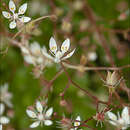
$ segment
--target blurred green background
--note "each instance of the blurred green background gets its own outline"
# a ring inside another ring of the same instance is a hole
[[[32,17],[33,20],[41,16],[50,14],[54,14],[58,17],[56,21],[49,19],[45,19],[39,24],[37,32],[30,38],[30,43],[37,41],[41,46],[45,45],[48,49],[49,38],[52,36],[56,37],[58,44],[60,44],[64,41],[66,37],[70,38],[72,47],[76,47],[76,51],[74,55],[69,59],[70,63],[75,64],[80,64],[81,56],[84,55],[87,59],[86,65],[101,66],[112,66],[107,59],[105,52],[97,36],[97,33],[94,31],[93,26],[89,20],[85,15],[83,8],[84,0],[20,0],[14,0],[18,3],[17,6],[18,6],[26,2],[28,3],[28,9],[26,15]],[[29,126],[32,122],[26,114],[27,107],[33,104],[40,94],[40,92],[44,86],[40,84],[40,79],[35,79],[32,73],[32,66],[25,64],[19,48],[11,46],[10,45],[7,54],[0,54],[0,84],[9,83],[9,90],[13,95],[12,101],[13,103],[14,116],[11,120],[11,126],[17,130],[29,130]],[[120,14],[128,10],[128,0],[88,0],[88,4],[92,9],[98,25],[106,29],[102,31],[107,41],[109,48],[110,46],[111,53],[116,64],[116,66],[121,66],[126,65],[130,63],[129,54],[130,42],[126,34],[122,33],[117,33],[109,31],[112,29],[122,29],[127,30],[130,26],[130,19],[129,15],[123,20],[118,20]],[[82,92],[71,85],[70,86],[65,95],[65,99],[71,103],[72,107],[71,113],[59,104],[60,100],[59,94],[63,91],[67,83],[67,77],[63,72],[54,82],[53,87],[53,91],[49,94],[49,98],[48,105],[54,107],[54,111],[61,115],[65,114],[67,118],[68,117],[75,117],[79,114],[83,120],[85,120],[93,115],[95,115],[96,111],[95,105],[93,105],[92,100],[86,95]],[[99,75],[94,71],[82,73],[78,71],[68,69],[69,75],[70,73],[72,79],[76,82],[83,88],[89,91],[95,95],[102,100],[107,101],[108,97],[108,90],[103,84]],[[8,47],[8,43],[5,38],[7,32],[11,38],[17,31],[17,29],[11,31],[8,27],[9,21],[7,20],[1,15],[0,21],[0,28],[1,50],[4,51]],[[51,67],[47,67],[47,68],[43,70],[43,75],[47,80],[51,80],[53,78],[60,68],[60,66],[55,64]],[[114,129],[114,127],[105,122],[102,129],[99,124],[96,128],[96,121],[89,121],[88,125],[99,130],[105,130]],[[128,87],[130,86],[130,82],[129,77],[130,72],[129,69],[124,69],[122,74]],[[54,125],[50,127],[45,126],[36,128],[33,130],[56,130],[56,123],[54,119]],[[92,61],[88,59],[88,54],[91,52],[95,52],[97,56],[96,60]],[[8,0],[1,0],[0,5],[2,10],[6,10],[4,2],[8,8]],[[122,91],[118,91],[119,94],[124,101],[128,102],[126,93]],[[101,71],[102,74],[106,76],[106,71]],[[85,130],[90,130],[87,128],[82,128]]]

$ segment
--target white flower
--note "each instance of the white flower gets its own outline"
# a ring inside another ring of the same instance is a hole
[[[33,69],[33,73],[36,78],[37,78],[41,75],[43,70],[46,66],[50,67],[52,64],[53,63],[51,59],[48,59],[44,54],[43,56],[43,52],[46,53],[47,53],[47,50],[44,46],[41,48],[39,43],[35,41],[34,42],[29,45],[30,44],[22,45],[19,46],[23,55],[25,62],[29,63],[27,64],[32,64],[35,68]]]
[[[53,108],[49,108],[46,112],[46,107],[45,109],[39,101],[37,101],[36,104],[36,111],[34,111],[27,109],[26,112],[29,117],[34,119],[36,121],[30,125],[30,128],[34,128],[40,125],[41,123],[41,126],[44,122],[44,125],[49,126],[53,124],[53,123],[50,119],[53,112]]]
[[[68,59],[69,58],[74,54],[75,50],[75,49],[71,52],[65,56],[64,55],[69,49],[70,45],[70,41],[71,40],[67,39],[63,42],[60,50],[58,49],[55,39],[52,37],[51,36],[49,43],[50,50],[51,54],[55,57],[53,57],[44,51],[42,51],[43,55],[57,63],[58,63],[62,60]]]
[[[0,103],[0,130],[2,130],[2,125],[4,124],[8,124],[10,120],[9,119],[8,117],[4,116],[3,115],[5,108],[4,104]]]
[[[8,91],[8,85],[6,82],[5,84],[0,86],[0,101],[4,103],[9,107],[13,107],[13,106],[10,100],[11,100],[12,96],[13,95],[9,92]]]
[[[41,48],[38,42],[34,41],[34,42],[30,44],[31,45],[26,47],[22,45],[20,47],[23,54],[24,55],[24,59],[27,63],[32,64],[35,66],[38,65],[46,65],[44,66],[48,65],[48,67],[51,63],[50,64],[50,60],[49,60],[44,56],[42,52],[45,51],[43,52],[47,53],[47,51],[45,47],[43,45],[43,48]]]
[[[27,3],[25,3],[21,6],[19,7],[18,12],[19,13],[15,13],[16,7],[14,2],[12,1],[14,0],[10,0],[9,3],[9,8],[11,12],[12,13],[10,13],[6,11],[2,11],[3,16],[6,18],[11,20],[10,26],[9,24],[10,29],[14,29],[16,26],[16,24],[17,20],[18,20],[23,23],[26,23],[30,21],[32,19],[29,17],[27,17],[23,15],[26,11],[27,9]]]
[[[24,59],[28,64],[32,64],[35,65],[36,64],[35,61],[35,57],[31,56],[33,55],[27,54],[29,55],[24,55]]]
[[[122,110],[121,118],[119,112],[118,114],[118,118],[114,113],[110,112],[107,112],[108,118],[109,116],[109,122],[113,125],[119,128],[119,129],[126,130],[129,126],[130,128],[130,117],[128,107],[124,107],[123,112]]]
[[[76,120],[73,125],[74,125],[75,128],[71,128],[71,130],[77,130],[81,123],[80,124],[81,119],[80,116],[77,116],[75,120]],[[80,130],[81,130],[81,129],[80,128]]]
[[[91,61],[95,61],[97,59],[97,55],[96,52],[89,52],[88,55],[88,59]]]

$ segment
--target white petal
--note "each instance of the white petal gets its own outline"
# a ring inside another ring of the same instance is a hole
[[[40,46],[37,42],[33,42],[30,46],[30,48],[31,52],[35,55],[40,55],[41,51],[41,47]]]
[[[61,59],[64,60],[69,58],[74,54],[75,50],[75,48],[73,51],[68,54],[64,57]]]
[[[43,107],[41,103],[39,102],[41,101],[37,101],[36,103],[36,107],[38,112],[42,113],[43,109]]]
[[[35,112],[32,111],[27,109],[26,112],[28,116],[32,118],[36,118],[37,117]]]
[[[70,41],[71,40],[67,39],[62,43],[61,49],[62,53],[63,53],[67,52],[70,46]]]
[[[0,124],[0,130],[2,130],[2,124]]]
[[[32,64],[35,65],[35,58],[33,56],[29,55],[25,55],[24,58],[24,59],[28,64]]]
[[[42,64],[43,62],[43,57],[41,57],[39,56],[36,60],[38,64]]]
[[[113,124],[111,125],[117,126],[117,123],[114,121],[109,121],[109,123]]]
[[[16,22],[14,21],[12,21],[9,26],[10,29],[14,29],[16,26]]]
[[[55,39],[52,37],[51,36],[49,43],[49,45],[51,52],[56,53],[57,49],[57,45]]]
[[[2,115],[5,109],[5,108],[4,104],[0,103],[0,115]]]
[[[46,112],[45,117],[49,117],[48,118],[52,115],[53,111],[53,108],[49,108]]]
[[[19,47],[21,48],[22,53],[27,54],[29,54],[29,50],[25,47],[23,46]]]
[[[117,117],[114,113],[110,112],[107,112],[108,117],[113,121],[117,121]]]
[[[44,125],[49,126],[53,124],[54,123],[50,120],[45,120],[44,123]]]
[[[77,116],[76,120],[81,121],[81,120],[80,116]]]
[[[33,123],[30,125],[30,128],[34,128],[38,126],[39,126],[40,122],[41,121],[37,121]]]
[[[27,7],[27,3],[24,4],[19,7],[18,15],[19,14],[24,14],[26,11]]]
[[[123,119],[124,119],[127,124],[130,122],[130,119],[128,107],[124,107],[123,111],[122,112],[122,116],[121,114],[122,118]]]
[[[15,2],[14,4],[13,0],[10,0],[9,5],[9,7],[10,11],[14,13],[14,12],[16,9]]]
[[[26,23],[30,21],[32,19],[29,17],[24,16],[18,19],[20,20],[20,21],[24,23]]]
[[[74,121],[74,126],[79,126],[80,124],[81,123],[77,121],[81,121],[81,120],[80,116],[77,116],[75,123]]]
[[[44,48],[42,48],[42,54],[47,58],[51,60],[54,60],[54,58],[46,52]]]
[[[10,119],[4,116],[2,117],[0,117],[0,123],[3,124],[8,124],[10,120],[8,120]]]
[[[8,19],[11,18],[10,12],[9,14],[7,11],[2,11],[3,16]]]

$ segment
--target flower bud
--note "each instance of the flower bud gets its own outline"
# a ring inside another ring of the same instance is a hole
[[[67,104],[66,100],[61,100],[60,103],[60,105],[64,107],[68,105]]]

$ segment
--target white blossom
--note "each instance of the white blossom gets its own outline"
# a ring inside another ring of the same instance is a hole
[[[50,66],[51,65],[51,61],[46,58],[43,54],[42,52],[48,53],[47,52],[47,51],[45,47],[44,46],[41,48],[38,42],[34,41],[34,42],[29,45],[30,46],[25,46],[21,45],[20,47],[22,52],[24,56],[24,60],[29,64],[33,64],[35,66],[39,65],[44,66]]]
[[[11,102],[12,95],[9,91],[8,93],[8,85],[6,82],[5,84],[0,86],[0,101],[4,103],[9,107],[13,107],[12,103]]]
[[[50,51],[53,56],[50,55],[44,51],[42,51],[43,55],[52,60],[56,63],[58,63],[63,60],[65,60],[69,58],[74,54],[75,50],[75,49],[65,56],[64,56],[67,51],[68,53],[68,51],[70,47],[70,41],[71,40],[67,39],[62,43],[61,49],[58,49],[55,39],[52,37],[51,36],[49,43]]]
[[[10,120],[9,119],[8,117],[4,116],[3,117],[4,110],[5,112],[5,108],[4,104],[0,103],[0,130],[2,130],[2,125],[7,124],[8,124]]]
[[[107,114],[109,118],[109,123],[110,123],[120,129],[125,130],[129,127],[130,127],[130,117],[128,107],[124,107],[124,109],[122,111],[121,116],[120,116],[119,112],[117,117],[114,113],[110,112],[107,112]]]
[[[51,117],[53,112],[53,108],[52,107],[47,110],[46,111],[46,107],[43,106],[40,101],[37,101],[36,104],[36,110],[34,111],[27,109],[26,112],[29,117],[35,120],[30,126],[30,128],[34,128],[39,126],[41,123],[41,126],[44,122],[44,125],[49,126],[53,124],[52,120],[51,122]]]
[[[27,9],[27,3],[25,3],[19,7],[18,12],[19,13],[15,13],[16,9],[15,2],[14,4],[13,0],[10,0],[9,3],[9,7],[10,13],[6,11],[2,11],[3,16],[6,18],[11,20],[10,25],[9,23],[9,28],[12,29],[14,29],[16,26],[17,19],[18,20],[23,23],[26,23],[30,21],[32,19],[29,17],[27,17],[23,15],[26,11]]]
[[[71,130],[77,130],[81,123],[80,124],[81,120],[80,116],[77,116],[75,120],[77,120],[73,122],[75,123],[72,125],[76,128],[71,128]],[[80,130],[82,130],[81,128]]]
[[[91,61],[95,61],[97,59],[97,55],[96,52],[89,52],[88,55],[88,59]]]

